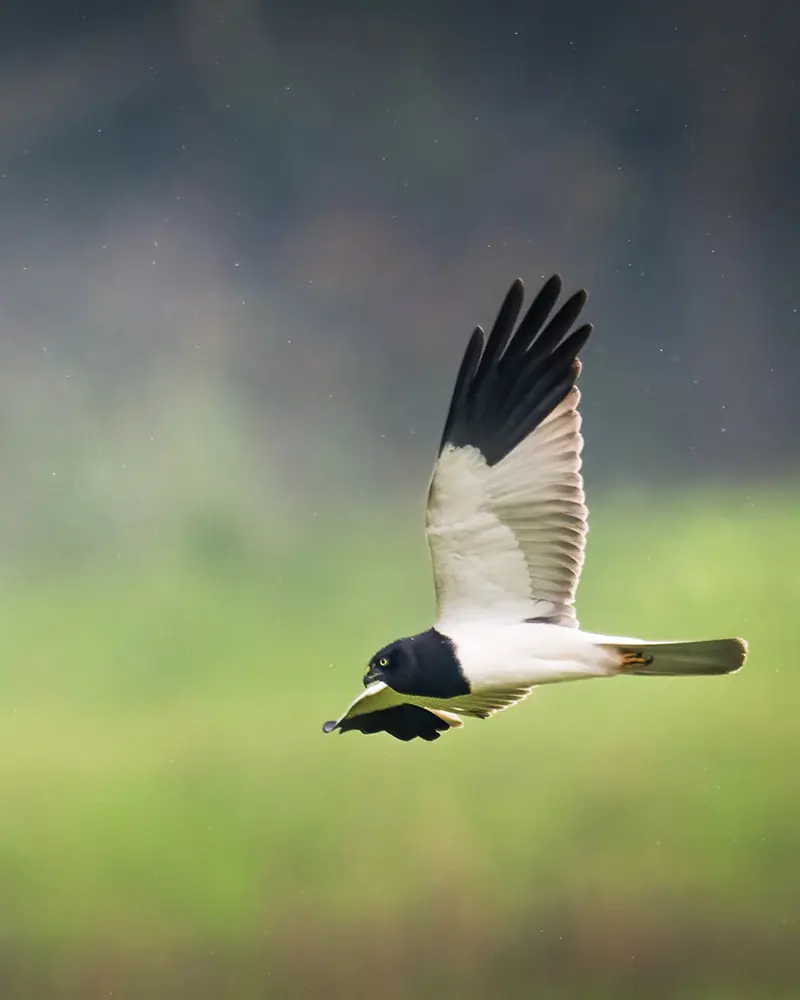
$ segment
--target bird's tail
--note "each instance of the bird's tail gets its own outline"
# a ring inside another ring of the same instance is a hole
[[[720,675],[735,672],[743,666],[747,653],[747,642],[739,638],[679,642],[656,642],[638,643],[632,642],[609,647],[620,655],[618,674],[662,676]]]

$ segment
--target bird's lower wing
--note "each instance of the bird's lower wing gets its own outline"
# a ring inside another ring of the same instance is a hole
[[[409,741],[415,738],[432,741],[438,738],[441,732],[462,725],[461,719],[449,710],[429,707],[414,703],[396,692],[383,682],[377,682],[368,686],[348,707],[338,719],[325,722],[322,732],[329,733],[338,729],[341,733],[353,730],[367,734],[385,732],[402,741]]]
[[[448,711],[460,715],[476,718],[485,719],[522,701],[532,693],[533,687],[510,686],[489,689],[449,699],[447,705]]]

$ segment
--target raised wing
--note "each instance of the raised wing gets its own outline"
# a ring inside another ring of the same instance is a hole
[[[460,367],[429,489],[426,528],[432,558],[437,600],[437,627],[446,632],[448,621],[502,617],[537,620],[578,627],[573,601],[583,563],[587,518],[581,471],[580,395],[575,383],[581,367],[577,357],[592,331],[590,324],[571,330],[588,298],[584,291],[577,292],[548,320],[561,291],[561,279],[556,275],[546,282],[515,330],[525,294],[521,280],[513,282],[487,340],[479,326],[473,334]]]

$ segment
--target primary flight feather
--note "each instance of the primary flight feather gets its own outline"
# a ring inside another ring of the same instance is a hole
[[[589,323],[573,329],[588,298],[579,290],[554,312],[561,290],[561,279],[555,275],[545,283],[520,321],[525,290],[519,278],[512,284],[488,337],[476,327],[460,366],[428,492],[426,530],[432,558],[437,610],[436,624],[425,632],[391,642],[370,659],[362,692],[338,719],[325,723],[323,731],[386,732],[401,740],[436,740],[442,731],[461,726],[463,717],[485,718],[524,699],[537,684],[627,674],[666,676],[728,674],[742,667],[748,646],[738,638],[682,642],[656,642],[581,632],[573,602],[583,563],[588,520],[581,471],[582,447],[578,355],[593,330]]]

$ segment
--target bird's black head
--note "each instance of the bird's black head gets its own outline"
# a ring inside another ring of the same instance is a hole
[[[404,693],[409,683],[413,683],[414,676],[416,672],[416,660],[411,639],[400,639],[382,648],[370,659],[364,679],[365,686],[378,681],[382,681],[394,689]]]
[[[365,686],[381,680],[398,693],[409,695],[446,698],[469,693],[470,688],[461,670],[452,641],[433,628],[424,633],[395,641],[378,651],[370,660],[364,679]]]

